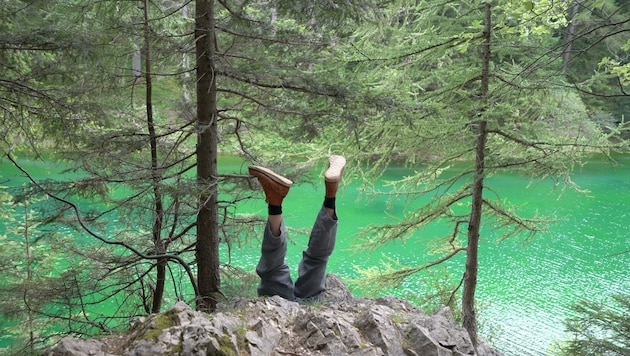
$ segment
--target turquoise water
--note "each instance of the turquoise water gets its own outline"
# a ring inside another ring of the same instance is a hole
[[[573,180],[591,193],[587,195],[568,190],[559,196],[549,181],[531,183],[528,179],[510,174],[495,175],[486,182],[498,195],[519,207],[517,211],[525,216],[531,216],[537,211],[542,215],[556,214],[558,221],[551,224],[549,231],[539,234],[530,242],[525,242],[523,237],[517,237],[498,243],[494,232],[486,230],[482,236],[477,297],[481,307],[479,316],[491,341],[507,355],[544,355],[553,341],[563,338],[563,321],[570,313],[568,305],[583,298],[601,300],[613,294],[630,290],[630,279],[627,275],[630,253],[622,253],[630,249],[630,230],[625,222],[630,218],[627,201],[630,196],[630,155],[617,158],[621,164],[618,168],[601,160],[595,160],[573,175]],[[354,245],[358,231],[369,224],[391,222],[402,215],[403,202],[393,202],[393,210],[388,209],[388,199],[384,196],[365,196],[356,182],[345,182],[338,196],[338,210],[340,221],[337,247],[331,258],[328,270],[345,278],[358,278],[356,267],[365,268],[378,265],[384,256],[415,267],[437,256],[426,256],[427,241],[441,231],[447,231],[448,226],[438,226],[425,229],[404,243],[394,242],[372,252],[358,250]],[[284,218],[289,229],[309,229],[321,204],[324,192],[322,185],[296,182],[284,204]],[[232,264],[252,271],[258,259],[258,246],[232,250]],[[287,261],[295,273],[308,237],[292,230]],[[36,162],[28,162],[27,167],[37,173],[37,179],[52,178],[61,173],[62,167]],[[421,293],[427,289],[424,280],[418,276],[407,281],[399,288],[390,292],[401,296],[411,292]],[[1,163],[0,182],[10,179],[12,185],[22,177],[5,161]],[[245,173],[246,167],[231,158],[220,161],[221,171]],[[463,270],[463,256],[446,264],[449,274],[458,280]],[[244,211],[261,215],[267,213],[263,200],[243,204]],[[376,185],[380,188],[384,180],[402,177],[410,171],[400,168],[391,168]]]
[[[557,220],[550,225],[548,231],[540,233],[530,242],[519,236],[497,243],[496,232],[486,231],[481,237],[477,299],[482,308],[478,315],[486,333],[493,343],[507,355],[546,355],[554,340],[565,338],[563,322],[571,313],[568,305],[584,298],[603,300],[612,294],[630,291],[630,279],[628,272],[630,253],[622,253],[630,250],[630,230],[627,223],[630,218],[630,156],[616,158],[621,165],[616,167],[602,160],[594,160],[573,175],[572,180],[591,193],[585,194],[569,189],[563,192],[556,188],[551,181],[531,182],[526,178],[511,174],[494,175],[485,182],[501,199],[508,199],[524,217],[554,215]],[[358,278],[355,267],[367,268],[379,264],[384,256],[412,266],[419,265],[437,256],[425,256],[427,240],[449,228],[444,226],[432,227],[418,233],[418,238],[389,244],[374,252],[358,251],[353,245],[357,234],[365,225],[391,222],[402,213],[402,202],[394,203],[394,212],[388,210],[387,198],[358,199],[362,194],[357,185],[350,183],[345,186],[338,197],[339,230],[337,247],[330,260],[328,271],[346,278]],[[291,190],[284,203],[285,221],[288,227],[308,229],[321,203],[323,187],[297,183]],[[307,236],[297,235],[289,249],[287,259],[294,272],[306,245]],[[392,293],[402,296],[409,292],[420,292],[426,289],[422,277],[410,279]],[[257,249],[241,251],[235,258],[241,265],[253,269],[258,257]],[[463,256],[447,264],[448,273],[455,278],[460,279],[464,264]],[[410,171],[399,168],[392,168],[383,176],[383,180],[400,178]],[[258,214],[265,214],[264,203],[259,204]]]
[[[561,220],[551,225],[549,232],[538,236],[530,243],[523,244],[516,241],[508,241],[500,245],[486,244],[482,247],[478,298],[489,303],[483,315],[490,323],[500,326],[499,335],[494,342],[511,355],[543,355],[552,340],[564,337],[562,320],[571,314],[567,306],[583,298],[602,300],[613,294],[630,291],[630,278],[627,271],[630,261],[630,230],[627,224],[629,218],[628,205],[630,194],[630,160],[625,156],[621,161],[624,165],[615,169],[600,161],[593,162],[574,175],[574,181],[591,192],[586,196],[569,190],[559,198],[549,194],[550,184],[535,184],[525,189],[526,183],[513,176],[496,177],[495,187],[500,187],[503,196],[515,202],[526,204],[523,209],[532,211],[538,209],[542,214],[555,212]]]

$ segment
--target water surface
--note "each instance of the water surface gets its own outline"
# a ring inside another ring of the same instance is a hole
[[[630,290],[628,267],[630,263],[630,233],[627,223],[630,217],[628,202],[630,197],[630,156],[617,157],[621,165],[616,167],[602,160],[595,159],[573,175],[574,181],[591,193],[584,194],[569,190],[559,195],[550,181],[530,182],[527,178],[509,174],[494,175],[486,183],[496,195],[518,206],[517,211],[524,216],[555,214],[558,220],[550,225],[549,230],[538,235],[529,243],[520,235],[498,244],[497,233],[488,228],[483,230],[480,248],[477,299],[481,307],[479,314],[485,335],[507,355],[545,355],[553,341],[564,338],[563,320],[570,315],[569,304],[585,298],[603,300],[614,294]],[[358,232],[367,225],[396,221],[405,209],[401,201],[389,202],[386,196],[365,196],[356,182],[344,182],[337,199],[340,221],[337,247],[331,258],[328,270],[345,278],[358,278],[357,268],[368,268],[380,264],[384,256],[408,265],[419,265],[436,257],[426,255],[428,240],[449,230],[449,226],[433,226],[422,230],[406,242],[392,242],[373,252],[358,250],[354,244]],[[288,228],[309,229],[323,201],[323,184],[296,183],[284,203],[284,216]],[[259,255],[258,245],[234,249],[231,257],[234,265],[253,271]],[[59,178],[64,167],[41,162],[23,161],[37,179]],[[301,253],[307,242],[307,236],[293,232],[287,258],[295,276]],[[401,296],[411,293],[421,294],[428,289],[422,277],[418,276],[408,280],[400,288],[387,292]],[[18,185],[26,179],[4,160],[0,165],[0,185]],[[220,161],[221,171],[246,173],[246,168],[240,160],[225,157]],[[242,204],[243,212],[263,215],[267,213],[263,199]],[[465,266],[463,256],[446,264],[449,274],[459,280]],[[382,182],[409,174],[407,169],[392,167],[375,186],[384,189]],[[314,174],[318,175],[324,169],[316,169]]]

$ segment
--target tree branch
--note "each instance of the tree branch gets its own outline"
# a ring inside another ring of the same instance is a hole
[[[102,242],[109,245],[121,246],[138,256],[144,259],[153,260],[165,259],[175,261],[181,265],[185,269],[187,273],[196,296],[199,296],[199,290],[190,266],[179,256],[171,254],[149,255],[143,253],[127,243],[120,241],[112,241],[101,236],[92,230],[90,228],[84,221],[77,205],[69,200],[62,198],[50,193],[29,174],[22,166],[17,163],[10,153],[6,153],[5,155],[14,165],[18,169],[27,176],[27,178],[45,194],[53,199],[65,204],[71,207],[80,225],[88,234]]]

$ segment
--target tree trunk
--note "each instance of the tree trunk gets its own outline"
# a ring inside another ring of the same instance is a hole
[[[468,230],[468,238],[466,267],[462,300],[462,318],[463,326],[468,332],[475,346],[477,345],[477,324],[475,308],[475,293],[477,281],[478,263],[478,250],[483,199],[482,193],[483,189],[485,158],[484,154],[487,137],[487,127],[486,121],[480,121],[476,150],[475,174],[472,195],[472,203],[471,212]]]
[[[22,298],[27,309],[27,323],[26,323],[29,336],[28,346],[31,354],[35,355],[35,345],[36,341],[35,334],[35,318],[33,309],[31,307],[31,301],[29,295],[30,290],[33,280],[33,263],[34,259],[31,253],[31,244],[29,226],[30,221],[29,216],[29,203],[28,199],[24,199],[24,231],[23,233],[25,241],[27,276]]]
[[[577,15],[579,7],[577,0],[573,3],[570,20],[567,30],[566,44],[563,55],[562,70],[565,74],[568,68],[568,63],[570,59],[570,54],[574,37],[576,25],[577,25]]]
[[[475,307],[475,294],[477,281],[478,263],[478,251],[483,202],[483,191],[485,163],[485,152],[487,140],[487,123],[483,117],[478,123],[474,180],[472,191],[472,202],[470,218],[468,229],[468,238],[466,267],[462,300],[462,320],[463,326],[468,332],[475,348],[478,342],[478,331]],[[487,100],[490,76],[491,11],[490,2],[485,2],[485,20],[484,39],[482,59],[482,73],[480,95],[484,103],[480,115],[488,104]]]
[[[134,80],[138,78],[142,77],[142,57],[141,48],[144,46],[141,42],[140,38],[137,34],[133,36],[134,38],[134,42],[138,48],[133,52],[132,59],[132,75]],[[139,25],[141,21],[139,17],[133,16],[133,22],[134,28]],[[134,32],[135,34],[135,29]]]
[[[149,135],[151,162],[151,173],[154,204],[154,217],[152,229],[152,237],[155,254],[165,254],[165,248],[161,238],[162,222],[164,211],[162,196],[160,189],[161,175],[158,164],[157,149],[157,138],[153,116],[152,103],[152,83],[151,62],[150,33],[148,13],[148,0],[143,0],[143,12],[144,20],[143,25],[146,91],[145,95],[147,123]],[[154,291],[151,312],[156,313],[160,312],[165,287],[166,271],[166,265],[167,261],[164,259],[158,259],[157,264],[156,285]]]
[[[214,69],[215,51],[214,0],[196,0],[195,39],[196,43],[197,79],[197,124],[198,136],[196,158],[197,156],[197,178],[199,197],[199,208],[196,224],[197,229],[196,256],[198,272],[199,297],[197,303],[197,309],[205,311],[213,311],[216,307],[218,294],[220,290],[219,259],[218,217],[217,194],[217,114],[216,91],[216,77]]]

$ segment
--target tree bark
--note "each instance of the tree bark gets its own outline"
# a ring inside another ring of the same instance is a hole
[[[195,39],[196,43],[197,107],[197,123],[198,137],[196,154],[197,158],[197,176],[199,207],[196,224],[197,228],[196,255],[198,273],[199,297],[197,303],[197,309],[205,311],[213,311],[216,307],[218,294],[220,290],[218,221],[217,190],[217,116],[215,58],[214,4],[214,0],[196,0]]]
[[[154,204],[152,234],[152,239],[154,246],[154,253],[160,255],[165,253],[165,247],[161,237],[162,223],[164,212],[162,193],[160,189],[161,175],[158,161],[157,140],[152,105],[152,81],[151,62],[150,33],[148,13],[148,0],[143,0],[143,26],[146,90],[145,95],[147,124],[149,136],[151,163],[151,175]],[[165,286],[167,260],[163,258],[157,260],[156,282],[151,309],[151,313],[159,313],[161,308]]]
[[[468,332],[474,345],[477,346],[477,335],[478,331],[477,324],[475,306],[475,293],[477,281],[478,265],[478,251],[483,199],[483,186],[485,163],[485,154],[484,154],[487,138],[487,125],[486,121],[481,121],[478,126],[479,131],[477,140],[476,151],[475,174],[472,195],[472,203],[471,212],[468,230],[468,238],[466,267],[462,300],[462,322],[463,326]]]
[[[470,218],[468,228],[468,238],[466,267],[462,300],[462,325],[468,332],[475,348],[478,342],[478,330],[475,307],[475,296],[478,268],[478,252],[483,202],[483,188],[485,172],[485,152],[488,132],[486,119],[482,118],[478,123],[474,180],[472,190],[472,201]],[[488,104],[488,94],[490,75],[491,6],[489,2],[485,2],[485,22],[482,61],[482,73],[480,95],[484,102],[480,116]]]

